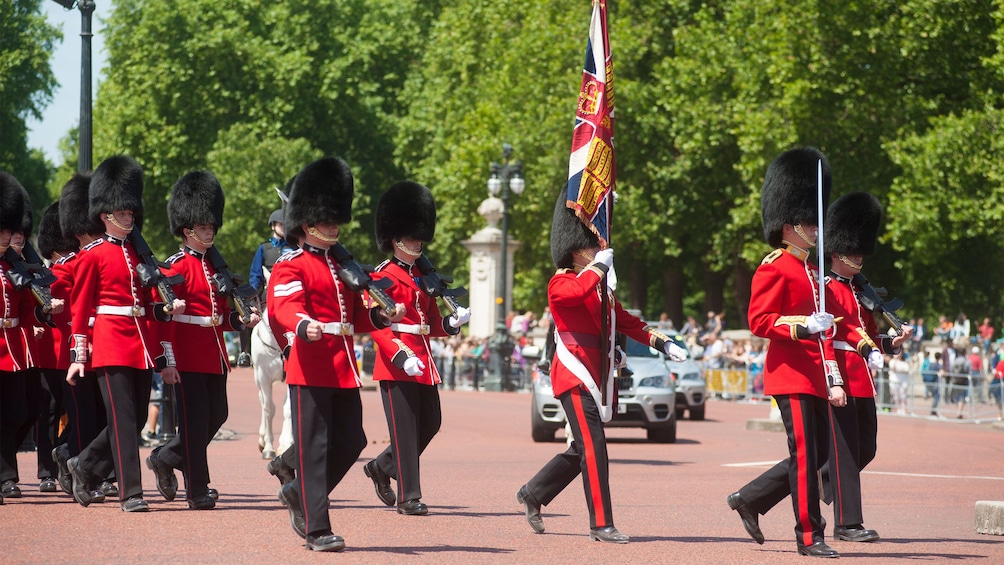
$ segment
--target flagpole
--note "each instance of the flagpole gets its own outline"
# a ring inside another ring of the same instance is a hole
[[[824,236],[823,223],[824,219],[823,200],[823,183],[822,160],[817,161],[817,253],[819,272],[819,312],[826,312],[825,300],[824,253]]]

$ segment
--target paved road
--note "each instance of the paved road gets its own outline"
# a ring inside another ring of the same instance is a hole
[[[237,369],[230,378],[230,418],[225,427],[238,433],[232,440],[216,442],[209,448],[213,484],[222,494],[216,511],[189,511],[182,497],[168,504],[155,491],[152,474],[143,468],[150,513],[125,514],[113,503],[82,508],[65,495],[37,493],[32,453],[19,456],[25,497],[0,506],[3,563],[46,563],[68,560],[79,563],[138,562],[175,563],[293,562],[386,563],[406,561],[446,563],[575,563],[609,561],[633,563],[805,563],[795,552],[792,512],[786,501],[760,520],[768,542],[760,547],[747,537],[736,514],[726,507],[724,497],[786,454],[784,433],[746,431],[746,420],[767,417],[768,406],[713,402],[707,407],[708,421],[679,423],[677,444],[649,444],[642,430],[614,429],[609,433],[615,524],[633,540],[623,547],[589,541],[585,501],[578,480],[544,511],[545,535],[533,535],[513,497],[517,488],[563,446],[530,441],[528,394],[444,391],[444,428],[423,456],[423,499],[432,509],[427,517],[404,517],[379,503],[361,466],[385,447],[388,434],[377,392],[363,392],[365,427],[370,442],[359,463],[332,494],[331,513],[335,532],[345,537],[348,549],[337,555],[309,553],[289,527],[288,514],[276,501],[277,482],[266,473],[257,449],[258,397],[249,369]],[[1004,563],[1004,537],[977,535],[973,528],[976,500],[1004,500],[1004,432],[988,426],[883,415],[880,419],[879,455],[864,476],[866,524],[881,533],[882,541],[870,544],[832,543],[845,557],[870,563],[981,560],[985,563]]]

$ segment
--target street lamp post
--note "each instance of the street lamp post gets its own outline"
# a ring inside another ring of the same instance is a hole
[[[522,165],[520,161],[510,162],[513,146],[508,143],[503,143],[502,163],[492,162],[490,166],[491,176],[487,183],[489,192],[493,196],[501,196],[503,207],[501,226],[501,243],[496,303],[497,309],[496,332],[489,341],[489,348],[491,352],[491,369],[499,378],[501,391],[513,390],[511,378],[511,358],[514,345],[510,337],[509,330],[506,325],[506,302],[508,282],[507,260],[508,248],[508,213],[510,193],[520,195],[526,186],[522,174]]]
[[[78,133],[78,171],[84,172],[93,170],[92,149],[92,94],[91,63],[92,15],[95,10],[95,2],[88,0],[52,0],[69,11],[76,5],[81,13],[81,37],[82,41],[81,60],[80,111]]]

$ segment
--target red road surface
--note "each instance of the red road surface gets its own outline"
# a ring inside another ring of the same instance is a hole
[[[747,419],[767,417],[769,406],[711,402],[704,422],[680,421],[677,444],[648,444],[643,430],[610,429],[611,486],[616,526],[632,538],[629,545],[610,545],[588,540],[588,518],[580,481],[576,481],[543,512],[546,534],[533,534],[513,497],[517,489],[564,445],[531,442],[528,394],[443,391],[443,429],[422,457],[423,493],[431,513],[424,517],[401,516],[378,501],[361,465],[385,448],[388,436],[378,392],[363,391],[365,429],[371,444],[330,499],[333,530],[346,539],[347,550],[337,555],[308,552],[289,526],[288,513],[276,500],[278,482],[266,472],[256,446],[259,415],[257,392],[249,369],[236,369],[230,379],[230,418],[224,428],[237,432],[234,440],[214,442],[209,448],[212,484],[222,494],[215,511],[188,511],[183,494],[167,504],[155,491],[153,474],[143,467],[149,514],[126,514],[113,502],[83,508],[63,493],[38,493],[33,454],[19,454],[23,497],[0,506],[1,563],[152,563],[319,562],[358,563],[432,562],[439,563],[576,563],[614,561],[629,563],[805,563],[795,552],[791,504],[783,502],[760,521],[767,540],[761,547],[748,538],[736,513],[727,508],[725,497],[786,454],[784,433],[745,430]],[[869,563],[946,562],[965,559],[1004,564],[1004,537],[979,535],[974,532],[974,507],[977,500],[1004,500],[1004,432],[989,426],[884,415],[879,418],[879,453],[863,477],[865,524],[881,533],[882,541],[866,544],[831,541],[843,557]],[[823,508],[831,524],[832,510]]]

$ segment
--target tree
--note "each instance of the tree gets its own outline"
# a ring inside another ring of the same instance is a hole
[[[51,173],[42,153],[27,147],[27,117],[33,117],[40,120],[43,108],[51,101],[54,88],[57,84],[49,63],[56,41],[63,38],[58,29],[48,24],[40,13],[40,0],[0,0],[0,168],[15,176],[28,191],[37,217],[51,200],[45,190]]]

